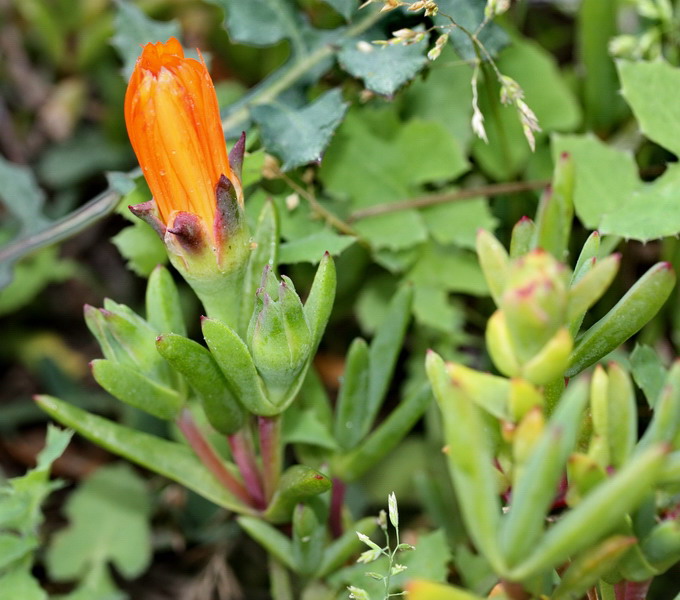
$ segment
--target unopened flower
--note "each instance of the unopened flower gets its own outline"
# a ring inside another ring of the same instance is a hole
[[[217,294],[216,280],[241,270],[244,266],[249,250],[240,178],[245,142],[243,135],[228,157],[215,90],[204,62],[186,57],[180,44],[174,37],[166,43],[146,44],[137,62],[128,86],[125,101],[125,118],[129,137],[153,197],[151,201],[130,208],[132,212],[152,225],[163,239],[173,263],[194,288],[206,305],[211,303],[205,294]]]

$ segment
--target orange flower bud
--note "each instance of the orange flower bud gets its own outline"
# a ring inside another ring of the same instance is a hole
[[[244,133],[228,155],[220,119],[217,99],[213,84],[204,62],[185,57],[180,43],[172,37],[167,43],[146,44],[130,79],[125,100],[125,118],[130,140],[154,199],[129,208],[132,212],[152,226],[164,241],[170,260],[199,296],[208,315],[236,327],[239,323],[244,273],[251,251],[240,178],[245,145]]]
[[[166,43],[147,44],[137,62],[128,86],[125,101],[125,119],[130,140],[153,196],[160,220],[167,227],[172,225],[177,211],[198,215],[211,230],[216,216],[216,187],[223,174],[234,187],[240,204],[242,199],[238,177],[230,166],[220,119],[217,99],[212,81],[204,62],[184,57],[182,46],[174,37]]]

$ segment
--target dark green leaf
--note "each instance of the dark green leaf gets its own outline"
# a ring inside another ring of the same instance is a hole
[[[111,40],[112,44],[116,49],[124,62],[123,72],[126,79],[130,76],[141,50],[140,46],[147,43],[165,42],[171,37],[180,38],[180,25],[175,21],[161,22],[151,19],[135,4],[126,0],[115,0],[117,7],[115,22],[115,33]]]
[[[33,173],[28,167],[11,163],[0,156],[0,198],[7,209],[20,223],[20,234],[27,235],[33,233],[45,227],[49,221],[42,213],[45,196],[44,192],[38,185]]]
[[[312,162],[319,161],[335,130],[342,120],[348,105],[343,102],[341,90],[337,89],[325,93],[310,104],[300,109],[293,108],[279,101],[255,106],[251,110],[252,118],[260,125],[264,146],[283,161],[282,167],[284,171]]]
[[[423,68],[427,61],[424,54],[427,49],[427,40],[408,45],[399,44],[393,45],[371,45],[369,40],[378,38],[377,32],[373,37],[369,36],[360,41],[353,39],[346,41],[338,55],[338,59],[342,68],[355,77],[362,79],[366,88],[379,94],[391,96],[403,85],[414,77]]]

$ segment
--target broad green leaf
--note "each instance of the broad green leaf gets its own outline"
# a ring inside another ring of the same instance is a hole
[[[583,136],[563,136],[555,135],[553,139],[552,149],[554,158],[563,152],[569,152],[573,157],[575,169],[575,187],[574,202],[576,213],[584,225],[590,229],[599,228],[604,214],[616,213],[628,202],[640,185],[635,162],[631,154],[608,146],[591,135]],[[643,216],[638,214],[636,218]],[[647,206],[645,213],[649,210]]]
[[[37,166],[37,171],[40,178],[45,184],[53,188],[60,189],[68,188],[82,182],[90,177],[99,176],[105,171],[114,171],[128,168],[130,163],[130,154],[129,145],[121,142],[114,142],[105,136],[103,128],[79,128],[73,136],[63,142],[48,146],[42,154]],[[114,186],[110,188],[120,192]]]
[[[36,536],[32,535],[28,536],[21,536],[11,533],[0,533],[0,570],[4,569],[14,562],[24,558],[35,550],[39,546],[39,541]]]
[[[74,429],[83,436],[106,449],[155,472],[174,480],[218,505],[242,514],[251,512],[249,508],[245,506],[226,490],[199,460],[187,446],[135,430],[92,414],[53,397],[43,395],[35,398],[42,409],[56,420]]]
[[[255,106],[251,110],[252,117],[260,127],[265,147],[282,160],[282,167],[284,171],[312,162],[319,161],[335,130],[342,120],[347,109],[347,104],[343,102],[341,90],[336,89],[327,92],[308,105],[302,108],[293,108],[280,101]]]
[[[0,600],[48,600],[47,594],[41,587],[30,571],[30,563],[29,565],[12,568],[4,572],[0,577]]]
[[[357,9],[359,4],[354,0],[322,0],[331,6],[340,14],[348,20]]]
[[[460,247],[474,249],[477,231],[481,229],[492,231],[496,228],[498,221],[491,212],[486,198],[472,198],[436,205],[422,209],[421,214],[432,238],[440,244],[454,244]]]
[[[625,202],[619,202],[617,207],[610,212],[602,216],[599,228],[603,234],[610,234],[642,241],[646,241],[665,236],[676,235],[680,232],[680,215],[677,209],[677,190],[680,183],[680,165],[674,164],[669,166],[665,173],[653,182],[649,184],[640,183],[638,188]]]
[[[351,111],[338,131],[327,151],[320,172],[320,177],[330,193],[341,198],[349,197],[354,208],[364,208],[375,205],[406,200],[411,194],[411,188],[420,184],[454,179],[466,171],[469,165],[460,147],[443,126],[436,122],[414,119],[399,127],[398,122],[386,129],[375,123],[371,118],[374,112],[367,109]]]
[[[348,247],[355,242],[355,238],[351,236],[338,234],[333,231],[325,228],[324,230],[296,240],[292,240],[281,244],[279,260],[280,264],[287,264],[303,262],[318,263],[326,252],[333,256],[339,255]]]
[[[145,482],[125,463],[101,467],[69,496],[65,510],[69,525],[54,536],[47,552],[47,565],[51,576],[58,580],[72,580],[82,577],[99,563],[111,563],[126,579],[138,576],[149,566],[152,554],[151,543],[151,530],[149,522],[151,503]]]
[[[680,106],[677,102],[677,91],[680,84],[680,68],[672,66],[663,59],[653,62],[641,62],[618,61],[617,66],[622,88],[622,94],[632,109],[642,131],[648,138],[673,152],[676,156],[680,156]]]
[[[180,26],[176,21],[162,22],[151,19],[135,4],[127,0],[116,0],[117,11],[114,24],[116,32],[111,39],[112,45],[116,48],[124,63],[123,72],[126,79],[130,76],[140,52],[140,45],[148,43],[165,42],[171,37],[180,38]]]
[[[421,324],[446,333],[454,333],[460,331],[464,323],[464,314],[460,305],[452,301],[447,291],[437,287],[425,285],[416,285],[414,291],[413,313],[417,322]]]
[[[416,118],[428,121],[435,121],[443,126],[463,149],[467,148],[473,135],[470,123],[472,112],[472,92],[470,82],[472,73],[468,65],[457,63],[458,58],[451,46],[447,46],[438,60],[431,65],[426,78],[414,80],[402,93],[404,116],[409,119]]]
[[[156,232],[147,224],[137,218],[131,225],[124,228],[110,239],[127,262],[127,266],[138,275],[142,277],[148,277],[157,265],[167,263],[168,259],[166,248]]]
[[[473,254],[459,250],[450,246],[441,246],[437,244],[429,243],[422,246],[420,256],[410,271],[405,275],[407,280],[412,282],[417,286],[429,286],[453,292],[461,292],[481,296],[488,295],[488,289],[483,275],[476,258]]]
[[[387,96],[393,95],[400,87],[413,78],[425,65],[427,60],[424,55],[427,49],[427,38],[418,43],[407,45],[402,44],[390,45],[372,45],[369,41],[381,37],[377,31],[361,40],[351,39],[344,44],[338,55],[338,60],[342,68],[355,77],[362,79],[366,88],[374,92]]]
[[[25,235],[33,233],[45,227],[50,222],[42,213],[45,196],[43,190],[39,187],[32,171],[26,166],[12,163],[0,156],[0,197],[8,212],[18,220],[20,225],[20,233]]]
[[[0,315],[9,314],[32,302],[49,283],[65,281],[78,273],[78,265],[74,261],[59,258],[59,253],[56,247],[43,249],[23,259],[15,266],[13,279],[2,291],[0,295]]]
[[[474,0],[438,0],[439,14],[434,20],[437,25],[444,27],[451,27],[450,40],[459,55],[466,60],[476,59],[475,47],[466,34],[452,24],[450,17],[469,31],[474,32],[483,21],[484,17],[485,2]],[[509,38],[504,30],[493,22],[486,25],[480,32],[477,37],[489,53],[494,56],[510,42]]]
[[[410,248],[425,241],[427,237],[427,230],[420,213],[412,209],[382,215],[365,218],[354,225],[355,230],[370,242],[372,247],[396,251]]]

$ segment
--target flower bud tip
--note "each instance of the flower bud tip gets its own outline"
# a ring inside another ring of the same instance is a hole
[[[565,160],[570,158],[571,156],[570,152],[564,151],[560,154],[560,159]]]

